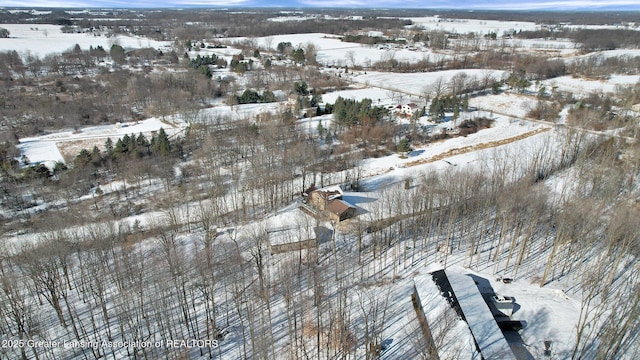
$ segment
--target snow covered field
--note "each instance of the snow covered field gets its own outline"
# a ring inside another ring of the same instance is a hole
[[[474,97],[469,100],[469,106],[481,108],[500,114],[504,114],[516,118],[524,118],[529,111],[535,107],[536,101],[535,97],[516,95],[518,94],[506,93],[496,95],[489,95],[478,97]]]
[[[10,38],[0,38],[0,51],[5,51],[14,50],[23,55],[29,53],[42,57],[54,53],[61,53],[71,49],[77,44],[84,50],[88,50],[92,45],[93,47],[102,46],[107,52],[113,44],[118,44],[122,46],[126,49],[143,48],[149,47],[158,49],[170,47],[171,42],[162,42],[140,37],[135,37],[119,35],[114,37],[99,36],[89,33],[64,33],[60,30],[61,26],[42,24],[2,24],[10,33]]]
[[[400,92],[398,95],[410,94],[413,96],[435,95],[433,89],[435,84],[439,83],[442,91],[447,90],[452,78],[457,77],[466,83],[473,81],[482,83],[484,80],[488,83],[495,81],[503,80],[508,74],[506,71],[482,69],[464,69],[462,70],[449,70],[433,72],[405,73],[365,72],[358,72],[352,75],[351,79],[355,82],[372,86]]]
[[[439,16],[431,16],[429,17],[413,17],[407,18],[417,25],[423,27],[427,30],[435,30],[444,31],[462,34],[471,33],[476,33],[482,35],[494,32],[500,36],[505,32],[510,31],[530,31],[538,29],[539,25],[532,22],[501,21],[491,20],[465,19],[451,19]]]
[[[617,92],[619,86],[628,86],[636,84],[640,81],[640,75],[612,75],[609,79],[603,80],[594,80],[580,79],[569,76],[563,76],[543,81],[542,83],[550,89],[557,88],[558,90],[568,92],[573,94],[577,97],[583,97],[588,95],[591,93],[613,93]]]
[[[449,56],[432,52],[427,49],[418,51],[404,48],[404,47],[389,49],[378,46],[370,46],[357,43],[347,42],[341,41],[339,36],[331,34],[317,33],[304,34],[278,35],[273,36],[256,38],[255,40],[259,46],[269,47],[274,51],[280,42],[290,42],[293,47],[301,47],[304,49],[308,44],[312,44],[316,47],[317,53],[317,61],[321,64],[328,66],[349,66],[358,65],[369,66],[378,61],[392,58],[400,61],[404,61],[412,63],[425,59],[425,60],[436,61]],[[231,44],[246,41],[248,38],[230,38],[224,40]]]

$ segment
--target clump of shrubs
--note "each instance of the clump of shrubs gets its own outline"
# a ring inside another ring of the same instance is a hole
[[[458,127],[460,130],[459,134],[462,136],[466,136],[477,132],[482,129],[489,128],[493,125],[494,120],[489,118],[483,117],[472,119],[463,121]]]

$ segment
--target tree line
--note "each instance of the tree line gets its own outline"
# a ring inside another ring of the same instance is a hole
[[[334,120],[339,127],[352,127],[357,125],[368,126],[373,126],[380,122],[388,113],[387,110],[382,107],[376,106],[372,106],[372,99],[355,100],[338,97],[332,107],[332,111],[334,115]]]

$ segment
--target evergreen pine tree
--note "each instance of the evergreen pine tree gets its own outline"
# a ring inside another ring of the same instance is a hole
[[[171,150],[171,145],[169,140],[163,128],[160,128],[157,134],[152,140],[152,148],[154,153],[162,156],[166,156],[170,154]]]
[[[74,160],[74,165],[79,168],[85,167],[86,165],[90,163],[91,159],[91,154],[88,150],[83,148]]]
[[[150,148],[150,144],[146,137],[140,132],[136,140],[138,151],[141,151],[143,155],[149,155],[151,150]]]
[[[131,138],[128,134],[117,140],[114,150],[114,157],[118,158],[129,153],[129,146],[131,142]]]
[[[102,155],[98,147],[94,145],[94,146],[91,152],[91,161],[93,165],[97,167],[101,164],[102,160]]]
[[[108,158],[112,158],[113,156],[114,147],[113,142],[111,139],[112,138],[108,138],[105,143],[105,151],[106,155],[104,155]]]

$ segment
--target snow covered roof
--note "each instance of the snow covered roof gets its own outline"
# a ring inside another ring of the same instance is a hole
[[[329,201],[336,199],[340,199],[343,195],[343,191],[339,186],[336,185],[322,188],[315,190],[316,191],[324,193],[328,202]]]
[[[456,298],[484,359],[515,359],[514,354],[494,318],[490,309],[484,300],[475,282],[470,276],[457,273],[449,270],[445,270],[446,275],[453,290]]]

